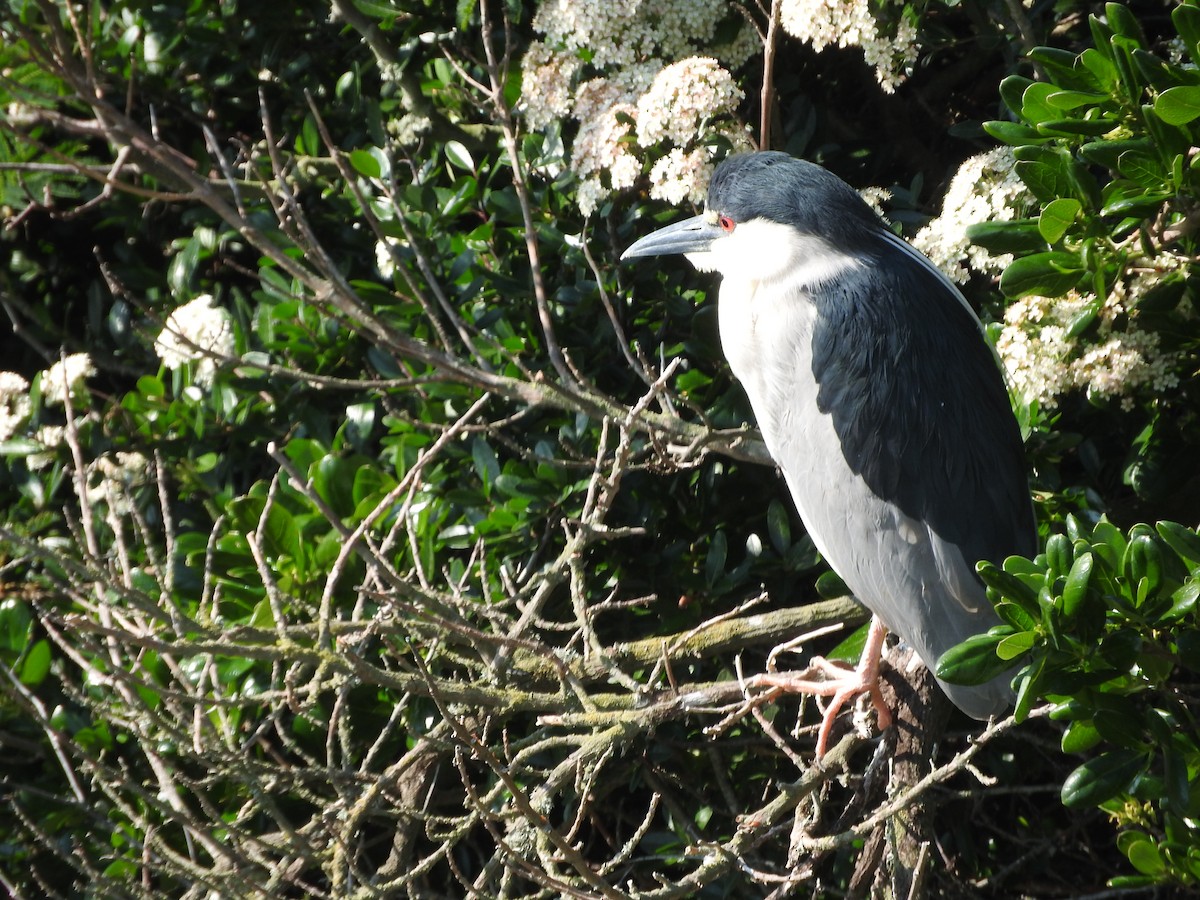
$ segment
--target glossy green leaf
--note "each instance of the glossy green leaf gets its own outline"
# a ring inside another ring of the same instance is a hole
[[[1016,659],[1028,651],[1034,646],[1037,635],[1031,631],[1027,631],[1005,636],[996,646],[996,654],[1001,660],[1011,661]]]
[[[1091,137],[1100,137],[1114,130],[1117,125],[1115,121],[1104,118],[1048,118],[1038,123],[1036,129],[1041,134],[1076,135]]]
[[[983,126],[985,132],[997,140],[1010,145],[1041,144],[1049,143],[1053,137],[1042,134],[1035,128],[1027,124],[1008,121],[987,121]]]
[[[1135,192],[1116,196],[1106,202],[1100,212],[1102,216],[1132,216],[1147,217],[1155,213],[1166,202],[1174,198],[1174,194],[1170,192],[1147,192],[1140,190]]]
[[[982,562],[975,567],[978,574],[985,585],[995,591],[1002,597],[1015,602],[1028,611],[1035,614],[1038,610],[1036,591],[1023,581],[1011,573],[997,567],[990,563]]]
[[[1034,79],[1021,75],[1014,74],[1003,78],[999,86],[999,93],[1002,100],[1013,113],[1020,114],[1022,109],[1023,95],[1028,88],[1037,83]]]
[[[860,659],[868,637],[871,624],[869,621],[854,631],[832,649],[827,656],[828,659],[842,661],[854,664]]]
[[[1144,581],[1146,584],[1145,591],[1152,594],[1157,591],[1163,576],[1162,568],[1163,564],[1161,550],[1153,539],[1143,534],[1132,539],[1127,549],[1126,575],[1134,585]]]
[[[1060,251],[1050,251],[1019,258],[1007,267],[1001,276],[1000,287],[1005,296],[1014,299],[1034,294],[1049,297],[1061,296],[1076,285],[1085,270],[1076,254]]]
[[[1086,602],[1089,583],[1094,565],[1094,556],[1090,553],[1084,553],[1076,557],[1068,574],[1062,593],[1062,603],[1063,613],[1069,621],[1078,615]]]
[[[1192,575],[1172,595],[1172,603],[1170,609],[1163,615],[1162,619],[1171,621],[1179,619],[1191,613],[1197,607],[1197,601],[1200,596],[1200,579]],[[1196,662],[1200,662],[1199,655]]]
[[[1117,844],[1122,853],[1127,857],[1132,865],[1141,872],[1148,875],[1159,875],[1163,870],[1163,860],[1153,840],[1143,832],[1135,831],[1126,831],[1118,836]]]
[[[1025,121],[1035,124],[1048,120],[1060,118],[1060,111],[1049,103],[1049,97],[1058,92],[1056,86],[1045,82],[1033,82],[1028,84],[1022,94],[1020,112],[1021,116]]]
[[[1190,4],[1181,4],[1174,9],[1171,14],[1172,20],[1178,34],[1186,46],[1193,63],[1200,63],[1200,7]]]
[[[1081,753],[1090,750],[1100,742],[1101,738],[1093,723],[1087,720],[1078,720],[1070,723],[1064,732],[1061,741],[1061,748],[1063,753]]]
[[[1145,37],[1137,18],[1125,3],[1107,2],[1105,6],[1105,17],[1110,28],[1118,35],[1140,44],[1145,44]]]
[[[1049,244],[1053,244],[1059,241],[1075,221],[1083,207],[1078,199],[1065,197],[1056,199],[1044,206],[1038,220],[1038,230],[1043,239]]]
[[[833,599],[850,595],[851,591],[842,579],[832,571],[826,571],[817,578],[815,587],[820,597],[827,599]]]
[[[992,634],[982,634],[973,636],[946,651],[937,662],[935,673],[938,677],[950,683],[969,685],[983,684],[1002,674],[1013,665],[997,655],[997,648],[1003,638]]]
[[[20,682],[27,687],[36,687],[44,681],[50,670],[52,654],[49,642],[45,639],[40,639],[32,644],[24,656],[18,675]]]
[[[1065,575],[1071,567],[1073,558],[1073,548],[1070,540],[1065,534],[1053,534],[1047,539],[1045,555],[1050,574],[1054,576]]]
[[[1133,151],[1145,154],[1154,154],[1155,146],[1153,142],[1145,138],[1131,138],[1118,140],[1102,140],[1085,143],[1079,149],[1080,156],[1091,163],[1109,168],[1114,170],[1118,168],[1118,161],[1123,154]]]
[[[1036,627],[1037,621],[1032,615],[1018,604],[1008,600],[1002,600],[996,606],[997,613],[1003,621],[1019,631],[1031,631]]]
[[[1167,546],[1193,567],[1200,566],[1200,535],[1195,531],[1177,523],[1169,521],[1159,521],[1155,526],[1158,533]]]
[[[1011,221],[997,221],[974,224],[967,227],[965,236],[973,243],[995,254],[1037,252],[1047,250],[1046,243],[1039,230],[1038,220],[1023,219]]]
[[[1145,755],[1138,751],[1122,749],[1107,752],[1077,767],[1066,779],[1061,790],[1061,798],[1064,805],[1070,808],[1098,805],[1129,789],[1132,782],[1145,768]]]
[[[476,436],[472,442],[472,457],[476,472],[485,486],[485,490],[490,488],[495,482],[501,471],[499,462],[493,450],[483,436]]]
[[[773,497],[767,508],[768,535],[772,545],[779,554],[786,554],[791,544],[791,525],[789,512],[782,502]]]
[[[1079,58],[1076,54],[1064,49],[1043,46],[1036,47],[1027,54],[1029,59],[1041,67],[1052,83],[1068,90],[1089,93],[1096,93],[1100,87],[1100,83],[1090,71],[1080,64]],[[1108,100],[1107,92],[1099,95]]]
[[[451,140],[444,145],[443,149],[449,162],[453,165],[461,169],[468,171],[475,171],[475,163],[468,149],[459,141]]]
[[[27,603],[14,599],[7,599],[0,603],[0,658],[6,657],[13,662],[25,650],[31,633],[32,619]]]
[[[1156,97],[1153,106],[1155,113],[1165,122],[1172,125],[1185,125],[1200,116],[1200,86],[1177,86],[1164,91]]]
[[[1169,175],[1156,155],[1140,150],[1128,150],[1120,155],[1117,161],[1117,169],[1124,176],[1140,186],[1149,189],[1162,189]]]
[[[711,540],[705,563],[705,581],[709,587],[713,587],[724,572],[728,554],[728,542],[724,530],[718,530]]]
[[[1098,86],[1105,90],[1111,95],[1117,83],[1117,73],[1109,53],[1102,52],[1094,47],[1084,49],[1079,58],[1081,65],[1093,76]],[[1108,51],[1107,42],[1103,48]]]
[[[317,464],[311,474],[314,489],[339,517],[348,518],[353,514],[356,505],[353,490],[355,473],[366,462],[361,459],[347,459],[332,455],[326,455]]]
[[[1071,110],[1087,106],[1093,106],[1110,100],[1107,94],[1072,90],[1058,90],[1047,95],[1046,100],[1047,104],[1054,109]]]
[[[358,173],[367,177],[377,179],[382,177],[383,168],[378,158],[373,152],[362,149],[355,149],[350,152],[349,157],[350,164]]]
[[[1016,172],[1038,199],[1045,203],[1069,194],[1071,190],[1071,182],[1066,167],[1066,161],[1056,154],[1042,151],[1031,157],[1028,151],[1040,151],[1041,148],[1023,147],[1014,168]]]

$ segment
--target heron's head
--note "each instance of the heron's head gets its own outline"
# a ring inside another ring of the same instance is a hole
[[[858,194],[841,179],[815,164],[780,153],[767,151],[734,155],[719,164],[710,183],[705,213],[647,234],[626,250],[621,259],[683,253],[699,270],[716,270],[725,276],[767,282],[797,271],[809,271],[818,281],[864,259],[879,240],[880,220]]]

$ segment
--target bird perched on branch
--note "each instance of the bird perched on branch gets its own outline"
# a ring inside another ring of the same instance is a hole
[[[1020,434],[997,361],[971,308],[952,282],[922,255],[894,234],[849,185],[819,166],[774,151],[734,155],[716,167],[703,214],[661,229],[632,244],[622,258],[683,253],[700,269],[723,275],[717,306],[723,352],[747,394],[768,448],[783,473],[804,525],[820,552],[874,617],[862,660],[853,672],[826,664],[824,679],[761,675],[756,683],[832,696],[818,741],[817,756],[823,755],[837,709],[851,696],[869,690],[885,728],[890,718],[878,690],[878,661],[887,627],[908,643],[931,669],[945,650],[1000,623],[975,572],[976,562],[1036,553],[1037,541]],[[939,682],[954,705],[980,720],[1001,713],[1013,700],[1007,676],[974,687]]]

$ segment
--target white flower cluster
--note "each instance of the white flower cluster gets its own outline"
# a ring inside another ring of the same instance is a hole
[[[633,186],[642,175],[647,158],[658,157],[651,171],[651,195],[674,202],[703,200],[712,162],[703,140],[720,135],[741,149],[750,146],[745,130],[733,119],[742,96],[727,68],[742,65],[758,47],[752,30],[743,24],[731,45],[712,47],[719,22],[730,15],[730,6],[720,0],[610,0],[543,0],[532,23],[546,38],[530,47],[523,61],[523,112],[531,127],[543,128],[567,116],[579,123],[570,166],[582,182],[576,200],[584,214],[591,214],[610,193]],[[698,56],[702,47],[716,56]]]
[[[5,441],[13,437],[31,413],[31,400],[29,394],[30,385],[26,379],[14,372],[2,371],[0,375],[0,441]]]
[[[134,508],[133,495],[134,490],[150,481],[151,469],[149,458],[136,451],[118,451],[112,454],[101,456],[88,466],[87,487],[87,500],[92,505],[103,503],[107,505],[111,513],[118,515],[128,515]]]
[[[83,389],[85,379],[95,375],[96,371],[89,355],[85,353],[77,353],[65,356],[42,373],[41,378],[41,390],[44,401],[50,405],[66,405],[69,398],[73,402]]]
[[[690,57],[668,65],[659,71],[648,89],[639,98],[637,104],[637,141],[640,146],[649,147],[668,140],[678,146],[687,146],[699,134],[710,119],[733,114],[744,95],[731,76],[716,59],[709,57]]]
[[[922,228],[911,243],[956,282],[965,283],[973,272],[997,275],[1012,261],[1011,255],[992,255],[982,248],[971,244],[966,235],[967,226],[979,223],[1014,220],[1033,198],[1014,170],[1015,159],[1009,147],[999,147],[965,161],[950,183],[943,201],[942,213]]]
[[[154,345],[155,352],[168,368],[177,369],[192,361],[199,361],[195,380],[202,385],[210,385],[217,364],[214,357],[229,356],[234,352],[235,343],[231,313],[217,305],[212,295],[203,294],[174,311],[168,318]]]
[[[1136,329],[1136,301],[1162,274],[1133,278],[1127,285],[1119,285],[1099,309],[1096,320],[1097,336],[1084,339],[1070,334],[1070,325],[1095,304],[1094,297],[1073,292],[1057,299],[1030,295],[1011,304],[1006,313],[1004,326],[997,341],[997,351],[1005,367],[1012,387],[1028,402],[1037,401],[1041,409],[1054,409],[1062,395],[1079,388],[1093,398],[1120,398],[1124,408],[1133,408],[1133,395],[1140,391],[1162,392],[1178,386],[1179,355],[1163,349],[1157,333]]]
[[[785,0],[781,8],[780,23],[786,32],[811,45],[817,52],[832,44],[841,47],[860,47],[868,64],[874,67],[877,79],[884,91],[891,93],[910,71],[917,58],[917,35],[915,25],[906,17],[900,17],[895,36],[881,34],[878,21],[872,13],[870,0]]]
[[[65,441],[66,429],[63,425],[44,424],[30,428],[33,411],[29,382],[20,374],[9,371],[0,371],[0,441],[6,441],[21,433],[42,448],[25,454],[26,465],[32,470],[44,469],[54,461],[56,449]],[[84,381],[96,372],[88,353],[79,353],[66,356],[39,374],[42,398],[47,406],[65,405],[68,397],[73,402],[84,397]],[[83,421],[84,417],[76,419],[77,423]]]

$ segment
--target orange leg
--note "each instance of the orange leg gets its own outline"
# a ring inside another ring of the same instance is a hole
[[[826,752],[834,721],[845,702],[852,697],[867,692],[870,696],[877,713],[879,727],[883,730],[891,726],[892,716],[883,699],[879,686],[879,669],[886,628],[877,617],[873,617],[864,648],[857,667],[852,671],[843,666],[818,657],[814,658],[805,673],[764,673],[748,680],[748,685],[769,687],[779,690],[832,698],[825,711],[816,746],[816,760],[822,759]],[[823,675],[820,679],[811,678],[817,674]]]

